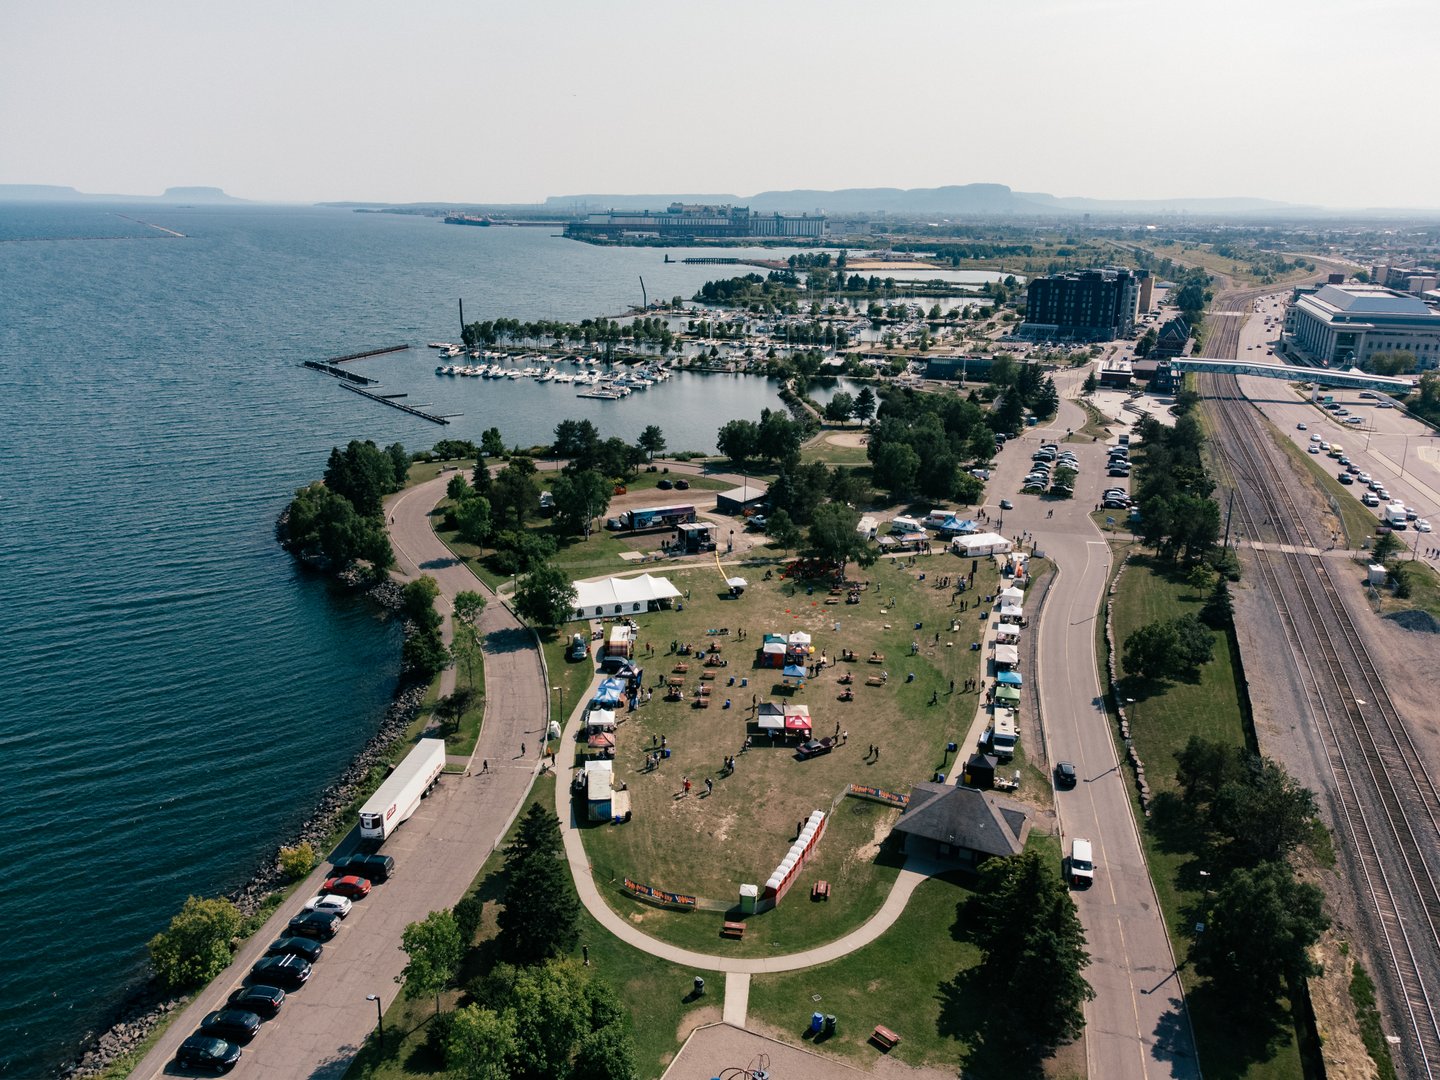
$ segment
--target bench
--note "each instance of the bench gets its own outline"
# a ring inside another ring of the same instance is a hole
[[[885,662],[885,658],[884,654],[876,653],[872,653],[866,662],[874,664],[881,664]]]
[[[741,922],[727,921],[722,924],[721,937],[737,939],[742,939],[745,932],[745,924]]]
[[[817,901],[822,899],[828,901],[830,894],[830,885],[828,881],[820,880],[815,883],[812,887],[811,896],[812,900]]]
[[[871,686],[883,686],[885,681],[880,676],[869,676],[866,680],[866,685]]]
[[[882,1025],[876,1025],[870,1037],[882,1050],[887,1052],[901,1041],[900,1036]]]
[[[684,674],[688,673],[689,669],[688,663],[677,663],[673,669],[673,673],[680,674]]]

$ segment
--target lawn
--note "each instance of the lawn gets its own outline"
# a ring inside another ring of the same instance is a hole
[[[1407,580],[1411,588],[1411,596],[1407,599],[1398,599],[1388,590],[1382,593],[1381,612],[1387,614],[1408,610],[1420,610],[1428,612],[1431,616],[1440,619],[1440,577],[1433,568],[1423,562],[1410,560],[1398,563],[1398,573]],[[1423,547],[1430,537],[1424,534],[1412,534],[1412,544],[1415,535],[1419,535]]]
[[[867,1039],[875,1024],[883,1024],[903,1037],[890,1055],[912,1065],[928,1065],[952,1068],[968,1054],[970,1038],[987,1011],[985,990],[964,978],[964,972],[978,963],[981,950],[964,938],[958,909],[969,899],[972,876],[958,872],[927,880],[916,889],[898,922],[874,943],[833,962],[796,972],[752,976],[748,1020],[758,1027],[769,1026],[780,1037],[796,1043],[805,1035],[812,1012],[835,1014],[838,1034],[816,1046],[862,1068],[872,1065],[879,1052]],[[1032,832],[1030,843],[1054,855],[1047,861],[1059,866],[1060,852],[1056,837]]]
[[[1194,735],[1236,746],[1250,745],[1248,724],[1238,689],[1239,684],[1229,634],[1215,631],[1215,654],[1194,683],[1179,682],[1158,686],[1143,682],[1123,683],[1128,717],[1135,746],[1146,767],[1146,778],[1154,794],[1177,792],[1174,755]],[[1234,1036],[1233,1025],[1207,991],[1207,981],[1187,971],[1186,988],[1199,1055],[1208,1077],[1256,1080],[1290,1080],[1304,1075],[1297,1040],[1291,1034],[1281,1045],[1247,1054]],[[1151,873],[1179,964],[1186,966],[1196,912],[1203,902],[1201,870],[1186,834],[1165,827],[1163,817],[1145,819],[1136,807]],[[1120,579],[1112,608],[1116,646],[1122,649],[1127,635],[1144,624],[1198,612],[1205,602],[1164,565],[1140,556],[1132,557]]]
[[[1332,508],[1338,507],[1340,524],[1347,548],[1359,549],[1366,540],[1373,540],[1378,522],[1374,514],[1359,501],[1359,494],[1363,489],[1356,485],[1347,486],[1339,483],[1335,476],[1342,467],[1324,455],[1312,455],[1302,449],[1271,424],[1266,424],[1274,441],[1294,460],[1299,462],[1329,498]],[[1317,541],[1325,538],[1316,536]]]
[[[630,1003],[640,1078],[650,1080],[660,1076],[692,1027],[718,1019],[724,995],[724,974],[717,972],[698,972],[662,961],[616,940],[581,908],[580,943],[588,948],[591,964],[616,992],[617,1000]],[[435,1010],[433,997],[407,1001],[402,995],[385,1014],[386,1043],[382,1053],[372,1040],[367,1041],[345,1075],[352,1080],[402,1080],[449,1075],[426,1043],[429,1022]],[[486,970],[493,961],[493,942],[498,932],[497,917],[505,885],[503,845],[485,863],[471,889],[486,899],[482,928],[461,972],[461,984]],[[553,786],[547,782],[533,788],[532,799],[553,810]],[[450,990],[442,999],[448,1010],[467,1002],[463,989]],[[697,1001],[689,996],[696,973],[706,977],[706,995]]]
[[[981,652],[971,652],[973,610],[961,614],[949,591],[932,587],[941,576],[969,569],[969,564],[947,554],[921,558],[913,569],[885,560],[866,570],[851,567],[851,578],[871,581],[859,605],[827,604],[829,590],[779,579],[764,581],[760,568],[725,567],[724,574],[744,573],[751,583],[740,600],[728,599],[719,567],[666,573],[688,595],[680,610],[647,614],[639,619],[639,659],[654,697],[624,717],[618,733],[617,775],[629,785],[635,819],[622,827],[600,826],[585,831],[586,848],[600,882],[632,880],[710,901],[710,911],[679,913],[643,907],[615,892],[608,895],[615,909],[661,938],[691,947],[721,947],[740,956],[794,951],[839,936],[874,913],[896,871],[877,850],[896,812],[841,796],[852,781],[903,792],[943,767],[945,742],[963,739],[974,713],[974,698],[948,689],[980,674]],[[821,847],[786,904],[763,916],[743,941],[719,941],[721,912],[737,902],[740,883],[763,884],[793,842],[797,823],[817,809],[828,812],[836,811]],[[778,685],[777,671],[753,666],[765,631],[787,634],[795,630],[811,632],[817,657],[852,649],[862,662],[837,665],[788,695]],[[752,747],[742,751],[756,701],[808,704],[817,737],[848,733],[848,743],[821,757],[797,761],[793,743],[771,745],[768,736],[752,734]],[[710,708],[693,706],[703,669],[697,658],[672,655],[671,647],[689,642],[693,648],[717,642],[728,665],[714,669]],[[795,897],[819,876],[831,881],[836,890],[823,916]],[[683,662],[684,701],[665,701],[662,683]],[[663,735],[672,754],[653,772],[644,771],[645,756]],[[991,593],[996,579],[992,563],[981,560],[976,588]],[[841,702],[838,676],[853,671],[854,702]],[[863,662],[874,650],[887,656],[884,665]],[[722,775],[727,755],[737,757],[734,774]],[[889,678],[881,687],[865,684],[883,670]],[[692,778],[692,794],[683,797],[682,778]],[[714,794],[705,794],[704,779],[714,779]],[[871,743],[880,748],[878,760],[866,754]]]
[[[827,427],[804,445],[800,454],[805,461],[821,461],[831,465],[869,465],[868,450],[864,442],[863,429],[858,426],[844,429]]]

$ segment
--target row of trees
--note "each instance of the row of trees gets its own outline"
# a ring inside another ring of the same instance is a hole
[[[762,410],[759,422],[740,419],[729,421],[720,427],[717,437],[717,446],[721,454],[728,458],[739,468],[757,462],[769,464],[797,460],[806,432],[804,425],[790,417],[785,411],[767,409]]]
[[[393,552],[384,531],[382,513],[383,497],[402,488],[408,475],[410,456],[399,442],[381,450],[373,441],[351,441],[346,448],[333,447],[322,482],[298,490],[278,528],[279,538],[286,548],[301,557],[319,560],[338,571],[362,560],[380,571],[394,564]]]
[[[566,867],[556,815],[534,802],[521,819],[516,836],[506,848],[498,936],[488,946],[499,960],[466,987],[466,996],[457,1010],[440,1016],[442,992],[456,980],[480,926],[484,903],[479,894],[469,894],[452,911],[438,911],[407,927],[401,941],[409,959],[403,974],[406,998],[435,997],[437,1017],[430,1036],[442,1051],[449,1071],[468,1080],[505,1080],[509,1078],[579,1080],[632,1080],[637,1071],[629,1017],[599,976],[569,957],[579,937],[579,906]]]
[[[606,319],[588,319],[575,323],[551,320],[521,321],[508,318],[473,322],[462,327],[462,341],[468,347],[491,346],[505,342],[523,345],[538,345],[550,342],[557,348],[588,346],[614,347],[624,342],[656,346],[664,353],[675,344],[675,335],[664,318],[642,317],[628,322]]]
[[[989,416],[977,402],[954,395],[923,394],[907,388],[886,388],[881,391],[882,401],[870,433],[867,452],[875,485],[896,499],[905,500],[918,494],[935,499],[974,503],[983,494],[983,483],[963,470],[965,462],[990,460],[994,453],[994,432]]]
[[[1141,541],[1170,561],[1192,564],[1212,554],[1220,533],[1220,510],[1211,496],[1215,486],[1201,459],[1205,436],[1197,417],[1187,410],[1170,429],[1148,416],[1134,427],[1140,441],[1135,448],[1134,500],[1142,515],[1136,531]]]

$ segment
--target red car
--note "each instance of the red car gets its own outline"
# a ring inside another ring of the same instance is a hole
[[[359,900],[365,898],[371,890],[371,882],[367,879],[352,875],[327,879],[320,890],[321,894],[332,894],[346,897],[352,900]]]

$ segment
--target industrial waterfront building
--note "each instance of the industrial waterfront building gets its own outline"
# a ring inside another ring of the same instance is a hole
[[[1440,315],[1415,296],[1376,285],[1326,285],[1312,292],[1299,292],[1286,313],[1284,340],[1288,348],[1306,360],[1326,366],[1363,366],[1377,353],[1404,351],[1415,355],[1420,369],[1431,369],[1440,365]]]
[[[1126,268],[1104,268],[1033,279],[1028,286],[1026,318],[1019,332],[1026,337],[1091,341],[1109,340],[1129,335],[1133,330],[1141,288],[1136,275]]]
[[[792,215],[751,213],[748,207],[696,205],[673,203],[663,211],[637,211],[594,213],[566,225],[565,235],[577,238],[610,239],[658,239],[779,238],[818,239],[826,236],[826,219],[824,215]]]

